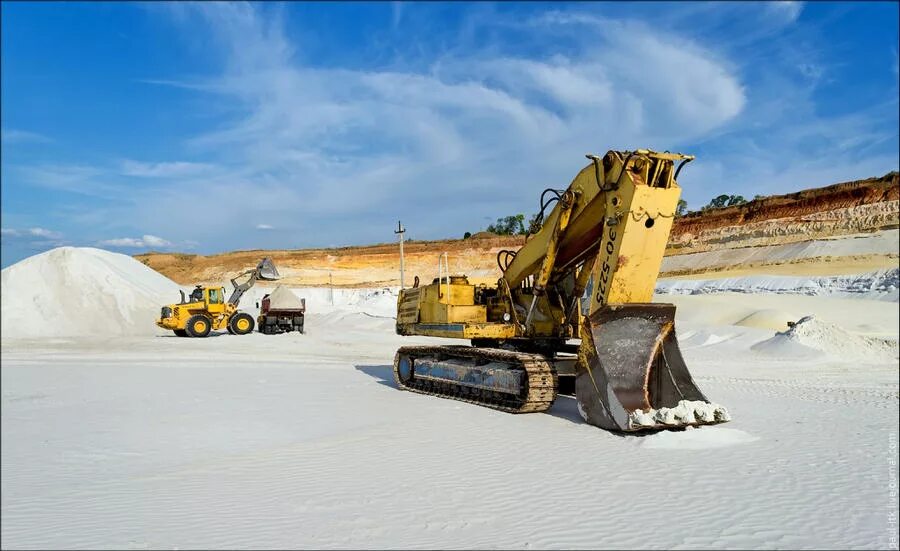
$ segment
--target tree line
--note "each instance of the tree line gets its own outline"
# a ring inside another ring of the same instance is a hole
[[[529,231],[533,233],[539,222],[538,214],[532,215],[526,227],[524,214],[516,214],[499,218],[493,223],[488,225],[485,231],[498,235],[508,236],[513,235],[526,235]],[[700,212],[705,212],[713,209],[722,208],[744,204],[748,202],[742,195],[735,195],[723,194],[713,198],[705,205],[700,208]],[[688,204],[684,199],[679,199],[674,216],[679,217],[695,212],[688,210]],[[464,239],[471,237],[471,232],[465,232]],[[753,200],[763,197],[760,195],[756,195]]]

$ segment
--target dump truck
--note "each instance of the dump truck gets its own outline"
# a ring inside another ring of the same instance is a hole
[[[257,319],[258,330],[265,334],[275,334],[293,332],[304,333],[305,299],[298,298],[289,288],[278,286],[270,293],[265,295],[261,300],[260,313]]]
[[[631,151],[608,151],[603,157],[588,155],[589,161],[566,189],[545,189],[541,196],[539,212],[524,245],[517,250],[501,250],[496,257],[502,275],[496,285],[472,285],[465,276],[442,271],[431,283],[399,291],[396,333],[470,340],[471,346],[404,346],[397,351],[392,369],[398,389],[471,403],[513,413],[544,412],[551,407],[559,394],[574,394],[580,415],[590,424],[613,431],[626,432],[667,429],[726,422],[730,417],[725,407],[709,402],[694,382],[680,352],[675,329],[675,305],[650,303],[681,192],[676,177],[693,156],[642,149]],[[590,298],[581,305],[588,288]]]
[[[263,258],[255,268],[244,271],[231,280],[233,290],[229,298],[225,300],[225,288],[220,286],[211,286],[197,285],[188,298],[182,290],[179,304],[170,304],[162,307],[160,317],[156,323],[159,327],[173,331],[177,337],[207,337],[212,330],[226,329],[230,334],[243,335],[252,332],[254,328],[254,319],[250,314],[238,310],[239,303],[243,295],[259,280],[279,280],[280,276],[273,262],[268,258]],[[238,281],[246,277],[242,283]]]

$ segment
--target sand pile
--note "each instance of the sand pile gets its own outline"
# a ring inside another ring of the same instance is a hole
[[[759,294],[763,293],[786,294],[798,294],[816,296],[849,297],[870,300],[882,300],[896,302],[900,299],[900,269],[894,268],[863,273],[828,276],[794,276],[760,275],[707,279],[661,279],[657,281],[655,292],[662,295],[684,294],[739,293]]]
[[[377,317],[388,317],[392,318],[396,316],[398,288],[338,288],[332,289],[320,287],[299,287],[279,285],[304,302],[308,314],[318,314],[334,312],[355,312]],[[256,315],[263,296],[275,293],[275,288],[259,284],[246,293],[240,304],[240,309]],[[226,287],[231,284],[223,283]]]
[[[890,362],[898,359],[898,341],[853,334],[835,324],[823,321],[812,316],[807,316],[802,318],[786,331],[780,332],[770,339],[757,344],[750,348],[756,351],[784,356],[797,356],[807,352],[811,355],[827,354],[843,360]]]
[[[346,310],[365,313],[373,316],[384,317],[396,317],[398,288],[393,288],[364,288],[352,289],[340,288],[336,289],[318,288],[293,288],[294,292],[299,296],[304,297],[309,311],[320,312],[329,312],[337,310]]]
[[[153,334],[159,331],[154,324],[162,304],[178,302],[180,286],[129,256],[93,248],[60,247],[28,258],[2,270],[2,338],[19,338]]]
[[[304,309],[304,301],[287,287],[279,284],[269,295],[270,309],[295,310]]]

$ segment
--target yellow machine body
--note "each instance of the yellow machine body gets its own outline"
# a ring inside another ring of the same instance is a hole
[[[496,286],[470,284],[465,276],[442,273],[429,284],[400,290],[396,328],[398,334],[470,339],[474,347],[468,351],[455,347],[403,347],[395,359],[395,379],[401,389],[459,399],[511,412],[542,411],[552,405],[558,391],[577,395],[579,410],[588,422],[608,429],[628,431],[723,422],[729,419],[723,407],[708,403],[692,380],[678,348],[674,327],[674,305],[650,304],[681,193],[676,178],[682,167],[694,157],[675,153],[636,150],[610,151],[603,157],[588,155],[592,163],[581,170],[565,190],[544,190],[537,227],[518,251],[501,251],[497,258],[502,274]],[[589,299],[581,303],[587,289]],[[556,205],[544,216],[551,203]]]
[[[237,311],[237,307],[224,300],[225,287],[210,287],[200,286],[194,291],[199,290],[202,296],[201,300],[193,300],[193,293],[191,302],[171,304],[163,308],[170,308],[173,314],[169,317],[162,317],[156,322],[159,327],[169,330],[185,330],[188,320],[193,316],[199,314],[205,315],[209,320],[211,330],[222,330],[226,328],[230,316]]]
[[[662,174],[662,185],[647,185],[650,160],[621,173],[621,156],[605,180],[619,183],[617,189],[604,191],[597,182],[595,168],[592,164],[580,171],[569,187],[574,202],[569,209],[557,209],[545,220],[542,228],[515,255],[497,286],[471,285],[465,276],[455,275],[436,278],[431,284],[401,290],[398,302],[397,333],[469,339],[478,338],[578,338],[580,323],[567,323],[567,305],[558,303],[551,296],[534,292],[535,278],[541,278],[544,265],[551,267],[543,277],[544,288],[554,278],[572,277],[575,265],[599,254],[593,273],[597,292],[592,295],[597,308],[605,304],[645,303],[651,300],[681,191],[671,174]],[[529,325],[521,323],[536,296],[537,300]],[[682,159],[686,156],[653,153],[654,158]],[[567,218],[560,229],[560,216]]]
[[[242,295],[253,286],[257,280],[278,280],[280,276],[273,262],[268,258],[263,258],[255,268],[243,272],[231,280],[234,289],[226,301],[224,287],[197,285],[188,298],[183,293],[181,302],[161,307],[160,316],[156,323],[161,328],[173,331],[177,337],[206,337],[213,330],[225,329],[232,334],[243,335],[253,331],[255,322],[252,316],[237,309]],[[239,284],[238,279],[246,276],[245,280]]]

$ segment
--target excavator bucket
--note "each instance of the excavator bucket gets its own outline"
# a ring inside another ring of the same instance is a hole
[[[271,259],[265,258],[260,261],[256,268],[258,274],[258,278],[262,280],[267,280],[271,281],[280,279],[281,277]]]
[[[608,430],[629,432],[652,429],[667,429],[725,422],[731,419],[724,407],[709,402],[693,381],[679,349],[674,326],[675,305],[669,304],[629,304],[625,305],[609,305],[583,319],[582,341],[576,373],[576,396],[580,413],[587,422]]]

